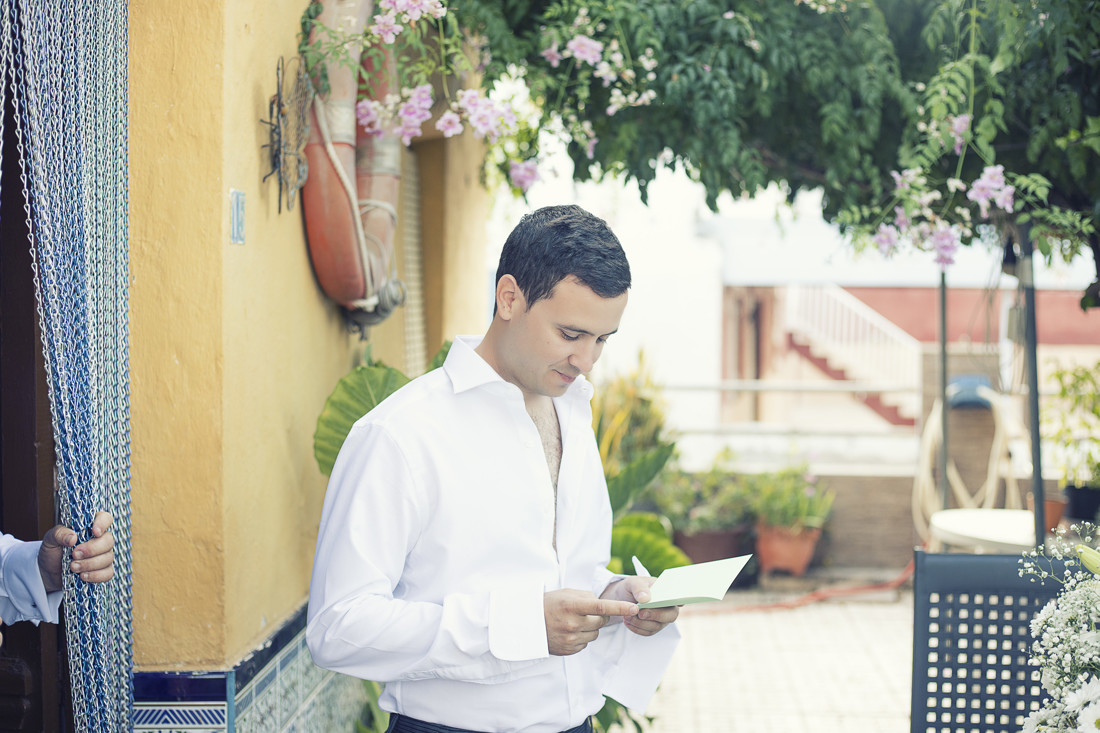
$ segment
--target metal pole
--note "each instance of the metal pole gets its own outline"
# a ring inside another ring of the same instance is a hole
[[[947,509],[948,484],[947,477],[948,453],[948,419],[949,407],[947,399],[947,327],[946,304],[946,273],[941,268],[939,299],[940,322],[939,329],[940,352],[939,357],[939,396],[941,407],[941,430],[942,440],[939,455],[937,483],[940,496],[940,509]]]
[[[1031,456],[1033,469],[1032,482],[1032,491],[1036,546],[1041,547],[1045,542],[1046,525],[1045,520],[1044,491],[1042,477],[1039,423],[1039,396],[1037,366],[1037,340],[1036,313],[1033,270],[1032,244],[1030,238],[1030,224],[1025,224],[1020,227],[1021,256],[1018,269],[1019,282],[1024,292],[1025,316],[1025,344],[1028,385],[1029,428],[1031,437]]]

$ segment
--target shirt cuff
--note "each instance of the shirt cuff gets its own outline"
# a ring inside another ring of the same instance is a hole
[[[663,676],[681,637],[679,630],[674,622],[653,636],[645,637],[632,633],[625,626],[618,628],[618,632],[626,635],[625,646],[616,664],[605,678],[602,693],[638,713],[644,713]]]
[[[59,608],[63,593],[59,591],[52,593],[46,593],[38,565],[38,555],[41,544],[40,540],[31,542],[21,542],[14,546],[4,555],[2,568],[0,568],[0,583],[7,597],[8,605],[14,610],[14,614],[10,619],[7,614],[3,618],[4,623],[30,620],[57,623],[59,618]]]
[[[531,583],[504,590],[497,590],[490,593],[489,612],[489,650],[496,658],[506,661],[519,661],[545,658],[549,656],[544,610],[544,593],[542,585]]]

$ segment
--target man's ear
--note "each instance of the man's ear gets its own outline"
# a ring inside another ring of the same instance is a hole
[[[497,314],[504,320],[510,320],[517,309],[525,309],[525,299],[514,277],[509,274],[504,274],[497,283],[496,297]]]

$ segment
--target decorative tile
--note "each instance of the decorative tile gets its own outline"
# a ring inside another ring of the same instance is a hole
[[[186,673],[164,672],[135,674],[135,733],[329,733],[342,730],[354,730],[366,701],[366,686],[361,680],[330,672],[314,665],[305,642],[303,611],[231,671]]]
[[[185,731],[189,733],[227,733],[226,703],[173,703],[157,704],[135,703],[134,714],[134,733],[173,733]]]

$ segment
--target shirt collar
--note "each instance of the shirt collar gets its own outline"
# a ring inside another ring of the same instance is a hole
[[[518,391],[517,387],[506,382],[475,350],[482,340],[482,335],[461,335],[455,337],[443,365],[443,369],[449,377],[456,394],[488,384],[497,383],[511,386]],[[579,375],[563,396],[571,398],[576,396],[590,402],[593,392],[593,388],[583,375]]]

